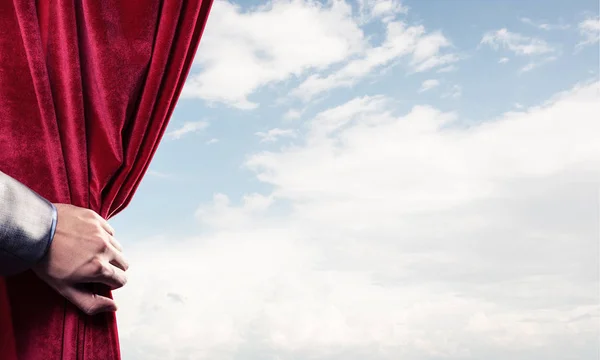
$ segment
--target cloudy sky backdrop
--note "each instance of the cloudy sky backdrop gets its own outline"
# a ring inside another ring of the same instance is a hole
[[[121,305],[118,316],[124,360],[399,360],[469,359],[506,360],[598,359],[599,292],[600,84],[598,80],[600,23],[597,0],[464,0],[238,1],[217,0],[181,99],[159,151],[131,206],[112,221],[132,265],[128,285],[114,294]]]

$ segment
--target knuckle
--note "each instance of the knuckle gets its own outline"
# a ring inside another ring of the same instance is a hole
[[[93,225],[94,227],[94,231],[99,234],[103,234],[105,232],[103,227],[101,223],[97,221],[95,221]]]
[[[115,272],[114,277],[114,281],[115,289],[121,288],[122,287],[127,284],[127,278],[124,273]]]
[[[91,267],[93,274],[97,275],[101,275],[103,274],[105,270],[105,266],[104,265],[100,259],[94,258],[91,263]]]
[[[115,281],[119,286],[120,287],[124,286],[127,282],[127,279],[125,275],[123,274],[115,274]]]
[[[102,253],[106,252],[109,248],[109,240],[101,233],[96,233],[94,236],[94,242],[96,246],[97,251]]]
[[[109,278],[113,277],[114,272],[110,269],[112,268],[108,266],[103,266],[100,274],[105,278]]]
[[[84,313],[88,315],[94,315],[95,313],[95,309],[92,307],[87,307],[83,309]]]
[[[96,215],[96,214],[93,210],[89,209],[84,209],[83,212],[84,217],[87,219],[95,219]]]
[[[93,230],[94,234],[98,236],[102,236],[105,232],[102,226],[99,222],[95,222],[93,225]]]
[[[79,306],[82,311],[86,314],[89,315],[93,315],[96,313],[97,309],[95,305],[96,304],[90,303],[92,304],[84,304]]]

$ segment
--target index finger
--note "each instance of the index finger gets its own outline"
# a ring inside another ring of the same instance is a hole
[[[109,240],[112,245],[120,252],[122,252],[123,249],[121,243],[114,238],[115,237],[111,235],[107,235],[109,236]]]
[[[95,212],[93,213],[96,215],[96,219],[97,219],[104,230],[112,236],[114,236],[115,232],[114,228],[109,224],[107,220],[106,220],[101,216]]]

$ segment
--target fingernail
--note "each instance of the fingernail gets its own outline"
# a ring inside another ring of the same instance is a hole
[[[114,312],[118,309],[117,308],[116,306],[105,306],[107,307],[103,308],[101,312]]]

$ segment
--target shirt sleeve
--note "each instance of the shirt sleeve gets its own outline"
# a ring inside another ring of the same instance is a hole
[[[58,219],[56,207],[51,203],[20,182],[0,171],[0,276],[14,275],[30,268],[45,256],[53,240]]]

